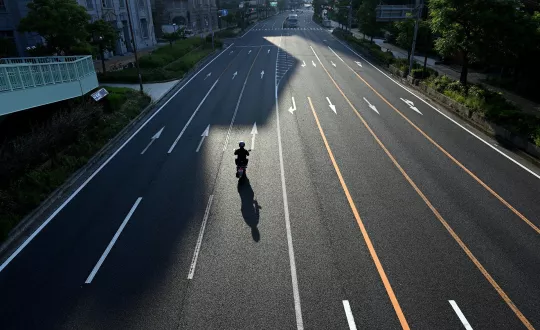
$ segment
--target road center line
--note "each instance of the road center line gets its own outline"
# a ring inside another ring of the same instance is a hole
[[[497,199],[530,227],[538,234],[540,234],[540,228],[537,226],[524,215],[515,208],[496,192],[454,157],[414,123],[406,116],[394,106],[352,68],[346,63],[345,63],[348,68],[382,100],[422,135],[432,144],[436,147],[453,162],[470,176],[493,196]]]
[[[135,211],[142,199],[142,197],[139,197],[134,204],[128,214],[115,234],[107,247],[99,260],[88,277],[85,282],[86,284],[90,284],[94,278],[97,273],[99,269],[110,252],[115,243],[125,227],[127,223]]]
[[[162,111],[162,109],[184,89],[199,73],[203,71],[219,57],[230,49],[235,44],[233,43],[226,48],[198,71],[184,84],[158,109],[120,146],[112,155],[108,158],[74,191],[40,226],[8,257],[0,266],[0,272],[2,272],[17,255],[44,229],[69,202],[78,195],[78,194],[102,169],[127,145],[151,120]]]
[[[361,218],[347,186],[344,180],[339,167],[327,140],[310,97],[307,97],[310,106],[318,127],[320,133],[334,168],[353,214],[359,227],[367,247],[388,295],[403,329],[410,329],[404,314],[399,303],[378,256],[369,235]]]
[[[278,144],[278,149],[280,168],[280,172],[282,191],[286,229],[289,258],[294,301],[297,330],[302,330],[304,329],[299,291],[295,258],[292,237],[290,218],[285,178],[283,155],[282,146],[279,111],[278,92],[279,83],[277,80],[277,73],[275,79],[275,93],[276,115],[276,121]],[[281,47],[282,36],[280,36],[278,47]],[[278,58],[276,55],[276,67],[277,69]]]
[[[218,78],[211,87],[206,94],[193,113],[172,145],[168,151],[169,155],[173,150],[189,125],[209,95],[219,80],[219,78]]]
[[[198,256],[200,251],[205,230],[205,229],[209,215],[214,195],[210,195],[205,212],[196,244],[192,261],[187,279],[189,280],[193,279],[197,261],[198,260]]]
[[[350,330],[357,330],[357,328],[354,319],[349,302],[348,300],[343,300],[343,304],[347,319],[349,327]]]
[[[509,307],[525,326],[528,330],[533,330],[534,328],[528,320],[517,307],[504,291],[487,271],[461,239],[418,187],[401,166],[378,137],[339,86],[319,59],[319,61],[330,79],[360,120],[392,162],[401,173],[407,181],[422,199],[439,221],[445,228],[479,270],[501,297]],[[316,56],[318,57],[314,51],[313,51]]]
[[[471,326],[466,318],[455,301],[453,300],[449,300],[449,302],[457,315],[464,326],[466,330],[473,330],[472,326]]]

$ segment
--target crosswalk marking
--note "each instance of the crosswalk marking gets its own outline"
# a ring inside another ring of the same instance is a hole
[[[316,30],[320,31],[321,30],[325,30],[322,28],[304,27],[299,27],[295,28],[258,28],[251,30],[254,31],[272,31],[289,30]]]

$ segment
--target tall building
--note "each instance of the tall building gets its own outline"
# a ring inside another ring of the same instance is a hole
[[[216,29],[218,25],[217,20],[217,12],[218,8],[215,0],[152,0],[152,6],[156,16],[160,16],[161,25],[167,25],[176,24],[176,26],[182,27],[193,30],[196,33],[209,31],[211,26],[213,30]]]
[[[92,17],[92,21],[102,19],[110,23],[117,29],[119,36],[116,47],[114,51],[114,55],[122,55],[129,52],[132,52],[131,33],[128,22],[128,18],[125,0],[77,0],[80,5],[85,7]],[[129,6],[135,41],[135,44],[138,50],[155,46],[157,43],[155,33],[150,0],[127,0]]]
[[[132,51],[131,36],[128,23],[128,19],[125,0],[77,0],[78,4],[86,8],[93,21],[100,19],[110,22],[117,30],[119,34],[119,38],[114,53],[116,55],[121,55]],[[28,11],[27,4],[31,1],[25,0],[0,0],[0,37],[5,37],[13,40],[16,46],[17,53],[20,57],[27,55],[26,48],[43,42],[43,39],[35,33],[21,33],[17,31],[20,20],[27,15]],[[154,46],[157,44],[155,36],[150,0],[128,0],[132,21],[137,49],[142,49]]]

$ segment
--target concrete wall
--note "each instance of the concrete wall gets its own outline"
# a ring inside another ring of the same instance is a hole
[[[40,87],[36,87],[0,93],[0,116],[11,113],[28,109],[39,106],[77,97],[87,93],[99,86],[96,74],[95,73],[82,78],[80,81],[75,81],[52,85],[48,85]]]

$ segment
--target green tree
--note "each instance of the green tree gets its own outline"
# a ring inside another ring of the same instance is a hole
[[[105,50],[112,51],[116,48],[116,46],[118,39],[118,33],[115,27],[110,23],[101,19],[94,22],[88,24],[86,28],[90,36],[90,40],[93,42],[97,42],[93,38],[96,36],[100,36],[103,38],[101,42],[102,46]]]
[[[380,26],[376,19],[376,13],[375,11],[378,4],[378,0],[363,0],[360,5],[358,11],[358,16],[359,30],[370,37],[371,42],[373,42],[373,37],[380,32]]]
[[[435,42],[436,50],[443,55],[459,54],[462,59],[462,68],[460,78],[462,84],[466,85],[469,67],[471,62],[489,58],[490,54],[510,50],[500,41],[507,39],[508,31],[515,23],[510,19],[520,5],[516,0],[500,0],[496,1],[476,0],[430,0],[429,5],[432,31],[440,36]],[[507,10],[511,15],[504,14]],[[503,33],[500,36],[496,31]]]
[[[397,31],[396,38],[396,45],[408,51],[407,52],[408,60],[410,60],[411,53],[410,52],[414,34],[414,30],[415,22],[414,18],[410,17],[410,18],[400,21],[395,22],[394,25]]]
[[[178,30],[174,32],[170,33],[163,33],[162,38],[168,41],[169,42],[171,47],[172,47],[174,42],[180,39],[184,36],[184,27],[183,27]]]
[[[74,0],[35,0],[27,4],[29,11],[27,16],[20,20],[19,31],[24,32],[35,32],[45,39],[47,48],[51,54],[64,52],[67,55],[74,55],[84,49],[89,49],[89,34],[86,27],[91,17],[87,12],[85,8],[81,6]]]
[[[407,59],[410,61],[412,45],[414,34],[415,19],[411,17],[405,20],[396,22],[394,24],[395,30],[397,34],[396,38],[396,42],[398,46],[406,50],[408,55]],[[415,51],[417,51],[424,54],[424,72],[426,68],[428,55],[433,49],[433,36],[431,30],[430,23],[427,21],[419,21]]]

